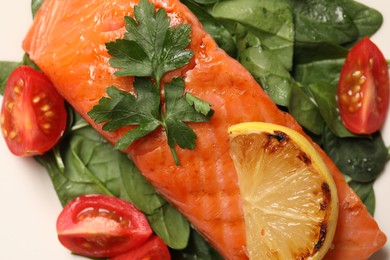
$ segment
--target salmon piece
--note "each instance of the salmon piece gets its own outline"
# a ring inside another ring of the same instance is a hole
[[[191,12],[177,0],[153,0],[157,8],[165,8],[171,19],[172,25],[183,23],[190,24],[192,29],[190,48],[194,51],[194,57],[187,66],[165,75],[163,81],[169,81],[175,76],[184,76],[186,91],[213,104],[215,113],[211,121],[206,123],[189,123],[198,136],[195,151],[177,149],[182,166],[176,166],[166,143],[165,133],[161,129],[134,143],[127,151],[142,173],[165,198],[182,212],[201,233],[226,259],[247,259],[245,251],[245,229],[241,202],[235,169],[229,154],[228,126],[247,121],[263,121],[287,126],[304,134],[301,128],[291,115],[279,110],[245,68],[220,49]],[[86,115],[105,93],[106,88],[113,85],[125,91],[133,92],[132,77],[115,77],[108,61],[110,57],[105,47],[105,43],[122,37],[124,32],[124,15],[133,15],[133,8],[138,0],[46,0],[36,16],[32,26],[23,43],[23,47],[33,61],[43,70],[66,100],[98,131],[111,143],[115,143],[129,128],[123,128],[111,133],[102,130],[100,125],[94,122]],[[313,142],[332,173],[338,190],[340,212],[336,234],[332,246],[327,255],[328,259],[366,259],[385,244],[386,238],[355,193],[351,190],[338,169],[322,150]]]

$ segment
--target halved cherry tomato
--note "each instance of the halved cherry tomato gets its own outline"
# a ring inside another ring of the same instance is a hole
[[[27,66],[20,66],[12,72],[6,84],[1,112],[1,126],[3,135],[10,151],[16,155],[23,156],[30,156],[44,153],[53,147],[57,142],[66,128],[67,116],[63,98],[57,91],[48,78],[41,72]]]
[[[171,258],[168,248],[164,242],[157,236],[153,235],[150,239],[141,246],[130,251],[112,258],[109,259],[112,260],[141,260],[145,259],[150,260],[170,260]]]
[[[370,134],[375,132],[380,129],[384,122],[388,111],[389,103],[389,76],[387,63],[382,53],[376,45],[366,36],[353,47],[352,47],[348,54],[340,75],[337,94],[338,98],[338,105],[342,122],[350,131],[359,134]]]
[[[146,241],[151,235],[152,231],[144,214],[137,209],[129,202],[115,197],[104,195],[84,195],[76,198],[67,205],[60,214],[57,220],[57,232],[60,242],[71,251],[77,254],[89,257],[110,257],[118,255],[138,247]]]

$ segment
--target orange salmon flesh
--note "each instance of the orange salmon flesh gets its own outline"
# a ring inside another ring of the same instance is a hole
[[[126,151],[146,178],[169,202],[180,210],[196,228],[219,252],[225,259],[247,259],[245,251],[245,227],[236,173],[229,151],[228,127],[238,123],[250,121],[260,121],[283,125],[296,130],[303,134],[312,142],[322,157],[332,174],[337,187],[339,199],[339,216],[337,228],[331,249],[327,253],[327,259],[366,259],[385,244],[386,238],[357,195],[350,189],[343,176],[321,148],[307,137],[292,116],[279,110],[246,69],[217,46],[215,42],[192,13],[177,0],[154,0],[155,8],[165,8],[172,24],[190,24],[192,29],[190,49],[194,51],[194,56],[189,64],[182,68],[166,74],[163,79],[164,83],[180,75],[185,79],[185,89],[196,96],[213,104],[214,115],[209,123],[190,123],[198,137],[195,151],[176,149],[182,165],[176,167],[166,140],[165,132],[161,129],[136,142]],[[106,88],[113,85],[125,91],[133,92],[133,77],[114,77],[114,69],[107,63],[110,57],[104,44],[124,36],[124,16],[132,16],[134,6],[139,2],[135,0],[46,0],[36,15],[33,23],[23,43],[23,48],[50,79],[61,94],[85,119],[111,143],[115,143],[128,129],[124,128],[114,132],[102,131],[102,125],[94,123],[87,114],[105,93]]]

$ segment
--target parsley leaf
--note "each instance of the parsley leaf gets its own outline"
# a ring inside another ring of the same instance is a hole
[[[166,72],[171,71],[186,65],[193,56],[193,51],[184,49],[190,44],[190,37],[191,30],[189,24],[181,24],[174,27],[169,27],[170,20],[166,13],[165,9],[161,8],[155,13],[154,5],[147,2],[149,1],[140,1],[139,5],[134,7],[134,15],[135,19],[131,17],[125,17],[125,27],[128,32],[124,34],[126,40],[118,40],[112,43],[108,43],[107,46],[110,55],[118,57],[110,60],[110,65],[114,67],[123,69],[116,72],[116,76],[152,76],[156,81],[158,86],[162,77]]]
[[[181,165],[175,149],[176,145],[184,149],[195,149],[197,134],[185,123],[192,122],[205,122],[209,121],[214,112],[211,108],[211,104],[185,92],[183,78],[175,78],[170,82],[163,85],[163,91],[160,91],[160,81],[165,73],[179,68],[188,64],[193,55],[193,51],[185,49],[189,44],[191,30],[189,25],[170,26],[170,20],[163,8],[155,12],[154,5],[146,0],[141,0],[138,6],[134,8],[134,19],[130,17],[125,17],[125,25],[127,32],[123,38],[106,44],[107,50],[112,57],[110,61],[110,66],[120,69],[115,72],[115,76],[134,76],[134,94],[122,91],[113,86],[107,88],[108,97],[101,98],[98,104],[87,114],[98,123],[104,123],[103,130],[108,131],[114,131],[121,127],[128,126],[137,126],[128,132],[114,145],[118,149],[125,149],[135,141],[149,134],[159,127],[163,127],[167,136],[167,141],[176,164]],[[165,101],[165,110],[161,100]]]
[[[129,75],[141,77],[152,76],[153,74],[153,68],[152,63],[149,59],[147,55],[141,47],[135,42],[122,39],[119,39],[114,42],[107,43],[106,46],[110,55],[118,58],[111,58],[109,62],[112,67],[122,69],[115,72],[115,76],[129,76]]]
[[[107,88],[107,93],[109,97],[104,97],[99,100],[99,105],[94,106],[92,110],[88,112],[88,115],[98,123],[105,123],[102,129],[106,131],[114,131],[123,126],[138,125],[134,130],[128,132],[118,142],[115,147],[118,149],[124,149],[129,146],[132,142],[148,134],[156,129],[161,123],[158,118],[159,118],[160,95],[157,88],[152,83],[150,79],[144,78],[137,78],[134,82],[134,88],[138,97],[118,89],[114,86]]]
[[[213,115],[214,111],[210,109],[210,104],[199,99],[193,100],[196,102],[191,103],[187,101],[189,93],[183,95],[184,89],[184,80],[181,78],[176,78],[171,81],[173,82],[165,84],[165,95],[166,101],[165,106],[167,111],[165,116],[166,130],[168,137],[169,146],[174,147],[177,143],[181,148],[194,149],[195,147],[196,133],[187,125],[183,122],[204,122],[209,121],[210,117]],[[205,114],[198,112],[194,104],[202,105],[209,107]]]

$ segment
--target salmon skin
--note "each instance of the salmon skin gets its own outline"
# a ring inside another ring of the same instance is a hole
[[[204,237],[227,259],[247,259],[244,220],[236,173],[229,151],[228,126],[247,121],[262,121],[287,126],[304,134],[301,128],[291,115],[279,110],[249,73],[235,60],[222,51],[196,18],[183,4],[176,0],[154,0],[155,8],[165,8],[172,24],[190,24],[192,29],[190,48],[194,51],[194,56],[189,65],[164,75],[163,82],[170,81],[173,77],[182,76],[185,80],[185,90],[213,104],[214,116],[210,122],[202,123],[189,123],[198,136],[195,151],[176,149],[182,165],[176,167],[166,140],[165,133],[160,129],[133,144],[127,151],[142,173],[163,196],[183,213]],[[115,86],[124,91],[133,92],[133,77],[116,78],[113,74],[115,70],[108,63],[109,57],[104,44],[124,36],[124,16],[132,16],[134,6],[139,2],[135,0],[46,0],[40,9],[23,43],[23,48],[51,80],[57,89],[78,112],[111,143],[115,143],[128,129],[122,128],[114,132],[102,131],[102,125],[96,123],[86,115],[105,93],[108,86]],[[386,238],[357,195],[351,190],[340,172],[319,146],[313,143],[332,173],[338,190],[339,202],[339,218],[333,244],[326,257],[330,259],[366,259],[385,244]]]

